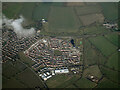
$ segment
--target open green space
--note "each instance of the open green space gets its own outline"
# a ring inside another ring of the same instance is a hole
[[[71,89],[76,88],[78,88],[74,85],[73,84],[69,85],[65,88],[73,88]]]
[[[110,56],[106,64],[106,66],[116,70],[119,70],[120,67],[118,61],[120,60],[118,58],[119,52],[114,53],[112,56]]]
[[[100,13],[102,9],[101,8],[99,5],[84,5],[86,6],[76,7],[75,8],[77,12],[77,15],[83,15],[87,14]]]
[[[5,84],[3,84],[3,88],[26,88],[26,86],[22,83],[21,83],[17,80],[15,78],[11,78],[13,79],[7,80]]]
[[[23,70],[25,71],[16,76],[17,79],[21,81],[27,86],[30,88],[38,87],[38,86],[42,88],[43,87],[43,83],[41,81],[40,77],[35,74],[35,72],[33,72],[28,68],[25,70]]]
[[[109,30],[105,29],[106,28],[98,25],[93,25],[95,26],[90,26],[85,28],[84,30],[84,34],[99,34],[103,33],[110,32]]]
[[[49,88],[65,88],[70,86],[68,85],[70,85],[74,86],[72,84],[78,79],[80,78],[79,75],[68,76],[64,74],[60,74],[62,75],[56,75],[46,81],[46,85],[47,84]]]
[[[110,80],[117,83],[119,82],[120,84],[119,80],[118,76],[119,78],[118,74],[119,75],[118,71],[115,71],[111,69],[107,68],[103,66],[100,67],[102,74],[104,74],[105,77]]]
[[[83,77],[87,77],[88,75],[92,75],[98,78],[99,80],[102,76],[102,75],[98,66],[96,65],[92,65],[94,66],[90,66],[84,70],[83,75]]]
[[[32,23],[33,21],[33,14],[34,8],[36,5],[36,3],[32,2],[28,2],[30,3],[26,2],[21,5],[23,6],[21,12],[20,10],[20,14],[24,16],[27,20],[27,23]]]
[[[79,88],[94,88],[96,85],[97,84],[85,78],[82,78],[76,82],[75,81],[75,85]]]
[[[65,88],[70,86],[68,85],[70,85],[77,81],[78,78],[79,80],[79,76],[72,76],[70,79],[61,84],[56,87],[59,88]],[[74,87],[76,86],[71,85]]]
[[[13,65],[14,67],[15,68],[21,71],[25,70],[27,68],[23,63],[19,62],[19,60],[18,60],[16,61],[15,61]]]
[[[48,21],[49,25],[48,24],[49,27],[47,28],[49,28],[47,32],[74,32],[78,31],[79,27],[82,26],[82,25],[77,18],[74,11],[72,7],[52,7],[49,15]]]
[[[103,14],[104,14],[105,18],[109,19],[107,20],[112,20],[113,21],[117,19],[118,19],[118,2],[100,2],[102,3],[98,3],[101,5]]]
[[[112,33],[110,34],[106,34],[105,37],[111,42],[115,45],[118,46],[119,45],[118,42],[118,37],[119,37],[117,33]]]
[[[91,44],[90,44],[88,40],[84,40],[84,56],[85,54],[84,60],[85,66],[95,64],[97,64],[97,62],[99,58],[98,54],[97,53],[93,48]]]
[[[115,52],[117,49],[117,47],[111,43],[106,39],[102,36],[97,36],[99,37],[89,38],[89,39],[92,44],[99,50],[100,50],[103,55],[108,56]]]
[[[50,9],[51,4],[47,3],[37,3],[39,4],[35,6],[33,13],[33,19],[37,21],[43,19],[43,17],[46,21],[48,18],[48,16]]]
[[[3,14],[7,17],[11,19],[18,17],[19,13],[22,8],[22,3],[14,3],[10,2],[12,3],[3,3],[3,7],[4,6],[2,10]]]
[[[104,21],[104,16],[101,14],[86,14],[88,15],[79,16],[79,18],[84,26],[87,26],[92,25],[97,23],[100,24],[98,23],[102,24]]]
[[[70,79],[71,78],[65,75],[61,74],[62,75],[56,75],[46,81],[46,85],[47,84],[49,88],[56,88],[57,86]]]
[[[16,74],[20,72],[19,70],[13,67],[13,65],[10,62],[9,65],[6,64],[8,62],[4,63],[4,65],[2,66],[2,75],[5,76],[6,78],[9,78],[15,76]],[[5,66],[6,65],[6,66]],[[6,67],[6,68],[5,68]]]
[[[84,41],[84,62],[85,66],[93,65],[98,63],[99,64],[103,64],[104,65],[107,60],[100,52],[95,49],[93,45],[91,45],[89,41],[86,39],[82,40]]]
[[[119,86],[113,82],[105,78],[103,78],[98,84],[96,88],[116,88],[120,87],[120,86]]]

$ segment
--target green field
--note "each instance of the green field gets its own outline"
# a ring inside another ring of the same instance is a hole
[[[83,15],[87,14],[100,13],[102,9],[101,8],[99,5],[89,5],[87,6],[88,5],[81,7],[75,7],[76,11],[77,11],[77,15]]]
[[[76,84],[78,88],[94,88],[96,85],[97,84],[85,78],[82,78],[76,82],[75,81],[75,86]]]
[[[19,82],[19,81],[14,78],[13,78],[9,80],[8,79],[4,85],[3,83],[3,88],[28,88],[23,84]]]
[[[69,85],[73,84],[75,82],[79,79],[79,76],[72,76],[70,79],[61,84],[56,87],[58,88],[62,88],[69,87]]]
[[[97,62],[99,57],[97,53],[92,47],[88,40],[84,40],[84,53],[85,57],[84,61],[86,66],[89,65],[98,63]]]
[[[101,26],[97,25],[94,26],[90,26],[85,28],[84,30],[84,34],[97,34],[109,32],[110,31]]]
[[[78,29],[81,25],[81,24],[77,18],[75,14],[75,12],[74,12],[72,7],[52,7],[49,15],[48,21],[49,25],[49,30],[48,28],[49,31],[47,32],[74,32],[78,31]]]
[[[96,65],[92,65],[94,66],[91,66],[84,70],[83,75],[83,77],[87,77],[88,75],[92,75],[98,78],[99,80],[102,76],[102,75],[100,71],[98,66]]]
[[[99,83],[96,88],[117,88],[118,86],[118,85],[109,80],[105,78],[103,78]],[[119,87],[120,87],[120,86],[119,85]]]
[[[23,5],[22,11],[21,9],[20,14],[24,16],[27,20],[27,23],[33,23],[33,14],[34,8],[36,5],[36,3],[34,3],[28,2],[30,3],[25,3],[21,4]]]
[[[98,3],[101,5],[103,14],[104,14],[105,18],[107,18],[109,20],[113,20],[113,21],[117,19],[118,19],[118,3],[116,2],[106,2],[102,3]]]
[[[5,16],[11,19],[12,17],[12,19],[18,17],[19,13],[19,12],[22,8],[22,3],[14,3],[10,2],[12,3],[4,3],[2,4],[7,6],[4,6],[2,11]]]
[[[119,45],[118,42],[118,34],[116,33],[111,33],[113,34],[109,34],[105,35],[106,38],[115,45],[118,46]]]
[[[70,79],[71,78],[65,75],[61,74],[62,75],[56,75],[51,78],[48,80],[47,80],[46,84],[47,84],[49,88],[55,88],[60,85],[64,83],[66,81]]]
[[[95,45],[96,48],[100,50],[103,55],[108,56],[115,52],[117,49],[117,47],[111,43],[106,39],[102,36],[97,36],[99,37],[89,38],[89,39],[92,44]]]
[[[13,77],[14,76],[21,71],[19,70],[12,65],[12,63],[7,62],[3,64],[2,67],[2,75],[6,77],[7,78]]]
[[[88,15],[79,16],[80,19],[83,25],[86,26],[91,25],[96,23],[100,23],[100,24],[104,22],[104,16],[101,14],[86,14]]]
[[[42,88],[43,86],[43,85],[40,78],[37,78],[40,76],[36,76],[35,73],[36,72],[32,72],[29,68],[25,70],[23,70],[25,71],[16,76],[17,79],[24,83],[27,87],[32,88],[37,87],[38,86]]]
[[[37,21],[43,19],[43,17],[46,21],[48,18],[48,16],[51,4],[41,3],[37,3],[39,4],[35,6],[33,13],[33,19]]]
[[[118,61],[119,61],[118,56],[119,55],[117,51],[116,53],[115,53],[111,56],[109,58],[106,64],[106,66],[107,66],[113,69],[118,70],[119,70],[120,66],[119,68]]]
[[[100,67],[102,73],[103,73],[106,78],[112,80],[114,82],[118,83],[119,82],[120,84],[119,80],[118,76],[119,78],[118,74],[119,75],[118,71],[115,71],[111,69],[109,69],[103,66]]]

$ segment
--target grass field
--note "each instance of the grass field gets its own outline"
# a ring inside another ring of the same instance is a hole
[[[105,78],[103,78],[99,83],[96,88],[117,88],[118,86],[118,85],[109,80]],[[120,86],[119,85],[119,87],[120,87]]]
[[[43,19],[43,17],[46,21],[48,19],[48,15],[50,8],[51,4],[43,3],[37,3],[39,4],[35,6],[33,13],[33,19],[38,21],[39,20]]]
[[[84,30],[84,34],[98,34],[108,32],[110,31],[101,26],[97,25],[94,26],[90,26],[85,28]]]
[[[99,80],[102,76],[102,75],[100,71],[98,66],[96,65],[92,65],[94,66],[91,66],[84,70],[83,75],[83,77],[87,77],[88,75],[92,75],[98,78]]]
[[[23,84],[19,82],[19,81],[14,78],[13,78],[9,80],[8,79],[4,85],[3,83],[3,88],[28,88]]]
[[[90,42],[94,44],[93,45],[97,46],[95,47],[98,48],[100,50],[103,55],[108,56],[115,52],[117,49],[117,47],[111,43],[102,36],[100,36],[93,38],[89,38]]]
[[[67,88],[73,88],[71,89],[76,88],[78,88],[74,85],[72,84],[66,87]]]
[[[85,57],[84,61],[86,66],[89,65],[98,63],[97,62],[99,57],[97,53],[92,47],[88,40],[84,40],[84,53]]]
[[[72,7],[52,7],[50,12],[48,20],[49,26],[49,31],[47,32],[74,32],[78,31],[78,29],[81,25],[82,27],[82,25],[77,18],[75,14],[75,12],[74,12]]]
[[[78,87],[79,88],[93,88],[97,85],[95,83],[85,78],[82,78],[76,82],[75,83]]]
[[[111,33],[113,34],[108,34],[104,36],[115,45],[118,46],[119,45],[118,42],[118,34],[116,33]]]
[[[18,61],[20,60],[18,60],[14,62],[14,68],[15,68],[21,71],[25,70],[27,67],[23,64],[20,62]]]
[[[23,72],[16,76],[17,79],[18,77],[18,80],[22,81],[24,84],[30,88],[33,88],[38,86],[42,88],[43,86],[43,85],[39,78],[38,77],[40,76],[37,77],[29,68],[27,69]]]
[[[51,78],[48,80],[47,80],[46,84],[47,84],[49,88],[55,88],[60,85],[64,83],[62,82],[64,82],[70,79],[71,78],[62,74],[60,75],[56,75]]]
[[[75,8],[77,12],[77,15],[85,15],[88,14],[86,15],[91,14],[100,13],[102,9],[101,8],[99,5],[93,5],[89,6],[85,5],[86,6],[76,7]]]
[[[6,77],[7,78],[13,77],[15,75],[19,72],[21,72],[19,70],[14,67],[11,63],[7,62],[3,64],[2,67],[2,75]]]
[[[101,71],[107,79],[109,79],[117,83],[119,80],[118,76],[119,77],[118,75],[120,74],[118,72],[107,68],[103,66],[99,67],[101,68]],[[119,83],[120,83],[120,82],[119,81]]]
[[[84,26],[86,26],[90,25],[94,23],[103,23],[104,21],[104,16],[101,14],[89,14],[80,16],[79,17]]]
[[[12,19],[18,17],[19,13],[19,12],[22,8],[22,3],[12,3],[12,2],[8,4],[4,3],[3,4],[3,5],[7,5],[3,7],[2,11],[5,16],[11,19],[12,17]]]
[[[119,55],[117,51],[116,53],[115,53],[111,56],[109,58],[106,64],[106,66],[107,66],[113,69],[118,70],[119,70],[120,66],[119,68],[118,61],[119,61],[118,56]]]
[[[103,10],[102,10],[105,17],[106,18],[109,20],[113,20],[113,21],[117,19],[118,17],[118,3],[116,2],[105,2],[107,3],[103,2],[105,3],[99,3],[101,6]]]
[[[66,2],[66,6],[72,6],[70,7],[75,6],[84,6],[86,4],[83,2]]]
[[[30,3],[27,2],[25,3],[23,3],[22,6],[23,6],[21,11],[19,11],[21,15],[23,15],[25,17],[27,25],[28,24],[34,23],[33,22],[33,14],[34,8],[36,4],[37,3],[33,3],[29,2]]]
[[[70,79],[61,84],[56,87],[59,88],[63,88],[70,87],[68,86],[74,83],[72,82],[76,82],[79,77],[80,76],[72,76]],[[75,87],[75,86],[74,85],[74,87]]]

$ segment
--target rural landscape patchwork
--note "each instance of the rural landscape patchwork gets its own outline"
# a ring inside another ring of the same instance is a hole
[[[119,36],[120,34],[118,26],[119,19],[118,16],[119,6],[120,6],[118,2],[3,2],[2,5],[2,66],[2,88],[63,88],[120,88],[120,79],[119,81],[120,67],[118,57],[120,54],[120,41]]]

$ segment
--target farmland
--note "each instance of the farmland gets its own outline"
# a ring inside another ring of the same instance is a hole
[[[93,82],[92,82],[89,80],[85,78],[82,78],[76,82],[76,85],[80,88],[92,88],[96,86],[97,85]]]
[[[84,34],[99,34],[103,33],[110,32],[110,31],[101,26],[97,25],[93,25],[95,26],[90,26],[85,28],[84,30]]]
[[[96,65],[92,65],[94,66],[90,66],[84,70],[83,76],[86,77],[88,76],[86,75],[90,75],[88,74],[95,76],[100,79],[102,75],[100,71],[98,66]]]
[[[95,13],[100,13],[101,11],[101,9],[99,5],[92,5],[88,6],[87,5],[83,6],[79,7],[81,6],[77,7],[75,7],[76,11],[77,11],[77,15],[87,15]]]
[[[93,24],[97,22],[99,23],[103,23],[104,19],[104,16],[101,14],[90,14],[86,15],[80,16],[79,17],[85,27],[86,26]]]
[[[44,86],[40,80],[40,78],[39,78],[35,75],[33,71],[30,70],[32,69],[30,69],[23,63],[19,60],[18,60],[13,63],[10,61],[9,61],[5,63],[4,62],[3,68],[3,72],[2,76],[3,74],[3,79],[2,84],[3,82],[3,88],[33,88],[37,86],[43,87]]]
[[[118,52],[114,53],[111,57],[110,55],[108,62],[107,60],[106,66],[107,66],[113,69],[118,70],[119,70],[118,59]]]
[[[48,19],[49,27],[49,31],[47,32],[55,32],[53,31],[60,32],[65,32],[63,31],[69,32],[67,31],[72,32],[76,32],[80,26],[82,26],[75,15],[74,10],[73,12],[73,8],[69,7],[70,8],[66,7],[52,7],[51,10],[50,15]]]
[[[118,85],[105,78],[103,78],[96,87],[97,88],[113,88],[120,87]]]
[[[106,38],[112,43],[117,46],[119,45],[118,42],[119,44],[118,39],[118,34],[117,33],[113,33],[111,34],[105,35]]]
[[[113,3],[110,2],[106,3],[99,3],[101,6],[103,10],[102,11],[104,15],[108,20],[112,20],[113,21],[118,19],[118,3],[113,2],[115,3]]]
[[[33,19],[38,21],[39,20],[44,19],[42,18],[47,19],[48,19],[48,15],[50,8],[51,5],[49,4],[50,5],[43,3],[38,3],[38,4],[35,8],[33,12]],[[40,4],[40,5],[39,6],[39,4]]]
[[[117,71],[115,71],[111,69],[107,68],[103,66],[100,67],[101,71],[104,75],[105,77],[106,75],[107,79],[111,79],[110,80],[115,82],[118,83],[119,81],[119,77],[118,79],[119,72]]]
[[[94,43],[92,44],[94,45],[100,50],[103,55],[108,56],[115,52],[117,49],[117,47],[116,46],[112,44],[108,41],[102,36],[98,36],[100,37],[92,38],[88,39],[92,42],[90,43]]]
[[[10,18],[10,19],[14,17],[14,18],[17,18],[19,14],[19,11],[22,9],[22,3],[9,3],[9,4],[7,3],[5,4],[3,12],[7,17]],[[13,10],[15,8],[15,10]],[[8,5],[8,6],[7,5]],[[7,6],[7,7],[6,6]]]

